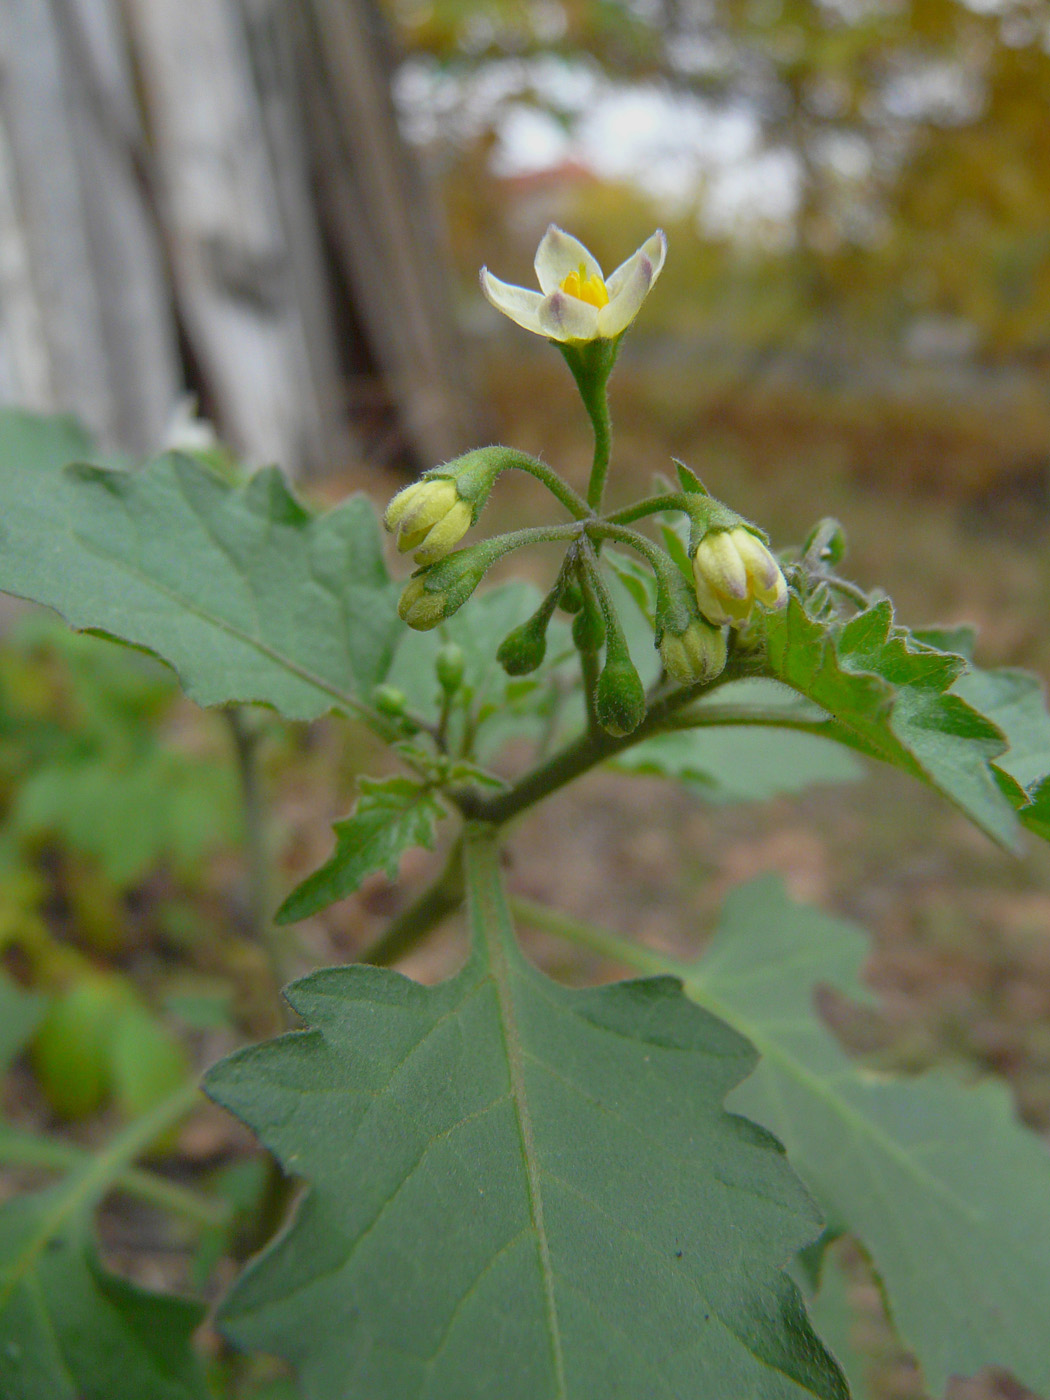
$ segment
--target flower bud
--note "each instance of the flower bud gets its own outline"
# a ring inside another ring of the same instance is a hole
[[[559,605],[563,611],[569,614],[577,614],[583,606],[583,596],[578,583],[575,579],[569,578],[565,582],[562,588],[559,600]]]
[[[456,692],[462,683],[465,669],[465,658],[462,648],[455,643],[447,643],[439,651],[435,661],[435,670],[438,681],[443,691],[450,696]]]
[[[703,618],[697,618],[681,633],[664,632],[659,642],[659,649],[664,668],[669,676],[683,685],[714,680],[724,669],[727,657],[727,639],[724,631],[707,623]]]
[[[787,585],[776,559],[759,537],[744,525],[727,529],[711,529],[701,538],[693,556],[693,570],[697,600],[701,612],[711,624],[739,627],[746,623],[756,601],[774,609],[782,608],[787,603]]]
[[[582,607],[574,616],[572,626],[572,635],[575,646],[581,652],[597,652],[604,643],[606,632],[604,619],[599,609],[588,601],[584,600]]]
[[[599,677],[595,693],[595,712],[602,729],[616,737],[622,737],[634,731],[644,718],[646,709],[644,689],[637,671],[625,652],[612,655],[606,662]]]
[[[444,619],[446,596],[442,593],[428,591],[426,587],[426,575],[419,575],[411,578],[403,591],[398,604],[398,612],[401,619],[408,625],[417,630],[429,630],[436,626]]]
[[[831,517],[824,517],[814,526],[803,546],[802,553],[805,561],[826,567],[836,567],[843,559],[847,551],[845,532],[839,521]]]
[[[404,712],[407,706],[407,698],[402,690],[390,685],[383,684],[376,687],[373,692],[373,703],[380,712],[394,718],[400,717]]]
[[[465,603],[500,553],[497,542],[484,541],[477,545],[461,550],[413,575],[399,599],[398,610],[401,619],[417,630],[429,630],[454,613]]]
[[[388,531],[398,530],[397,548],[402,552],[416,550],[416,562],[422,565],[434,563],[445,556],[459,541],[473,523],[473,507],[459,497],[456,484],[451,479],[426,477],[401,491],[391,501],[383,518]]]
[[[512,630],[504,639],[497,650],[496,658],[508,675],[517,676],[528,674],[536,670],[543,662],[546,651],[546,619],[541,619],[536,615]]]

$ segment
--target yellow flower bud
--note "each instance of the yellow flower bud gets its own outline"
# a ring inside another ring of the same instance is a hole
[[[724,631],[701,620],[695,620],[680,635],[665,631],[659,643],[659,650],[664,667],[669,676],[683,685],[715,679],[724,669],[727,657],[727,640]]]
[[[444,618],[446,606],[446,596],[444,592],[427,592],[425,585],[425,579],[422,575],[411,578],[402,593],[398,606],[399,617],[407,624],[417,630],[429,630],[437,626]]]
[[[433,564],[452,550],[473,523],[473,507],[460,498],[454,480],[442,477],[424,479],[405,488],[390,501],[384,517],[384,524],[389,531],[398,531],[397,548],[402,552],[417,550],[416,561],[419,565]]]
[[[743,526],[736,526],[730,529],[709,531],[701,540],[693,557],[693,570],[698,605],[702,614],[716,626],[727,624],[738,628],[746,623],[756,601],[772,609],[782,608],[787,602],[786,581],[775,558],[759,537]]]

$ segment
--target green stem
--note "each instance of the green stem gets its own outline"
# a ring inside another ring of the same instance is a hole
[[[463,844],[461,836],[453,845],[441,874],[414,902],[392,921],[380,936],[359,955],[357,961],[378,966],[388,966],[399,960],[431,930],[459,908],[463,900]]]
[[[288,1023],[279,994],[286,980],[284,962],[286,940],[273,923],[269,841],[266,828],[266,808],[263,796],[258,754],[262,733],[248,721],[242,706],[224,710],[233,740],[240,783],[245,836],[247,919],[250,936],[265,951],[273,987],[274,1021],[276,1028]]]
[[[505,554],[514,550],[536,543],[571,541],[579,538],[583,525],[575,522],[567,525],[530,527],[505,534],[491,537],[485,544],[492,549],[492,557],[489,566]]]
[[[455,796],[459,806],[466,817],[473,820],[504,824],[597,765],[667,727],[670,718],[693,701],[738,677],[731,658],[726,670],[715,681],[658,691],[642,723],[630,734],[618,738],[600,730],[596,733],[587,733],[524,775],[514,786],[503,792],[483,796],[473,790]]]
[[[531,475],[542,483],[576,519],[585,519],[591,517],[593,513],[589,505],[577,492],[561,479],[553,469],[539,459],[524,453],[514,452],[512,457],[506,464],[507,469],[515,469],[523,471]]]
[[[670,511],[689,513],[688,498],[686,493],[680,493],[658,495],[644,499],[631,506],[613,513],[605,517],[606,523],[623,525],[652,514]]]
[[[652,567],[658,578],[662,578],[667,570],[675,570],[676,566],[668,554],[639,532],[601,520],[588,525],[588,538],[606,538],[625,544],[643,556]]]
[[[21,1244],[0,1288],[0,1309],[5,1305],[25,1276],[31,1271],[40,1255],[75,1215],[93,1207],[111,1188],[131,1163],[159,1137],[192,1109],[199,1093],[195,1083],[190,1082],[182,1086],[120,1132],[99,1153],[87,1158],[82,1168],[70,1175],[60,1188],[35,1233]]]
[[[594,430],[595,444],[586,502],[596,512],[601,506],[610,461],[612,437],[611,419],[605,382],[601,384],[600,391],[585,397],[584,401]]]
[[[125,1167],[113,1181],[112,1189],[134,1197],[187,1219],[203,1227],[221,1226],[228,1221],[232,1211],[226,1203],[166,1179],[153,1172],[134,1167]],[[44,1138],[17,1128],[5,1127],[0,1132],[0,1161],[8,1165],[38,1167],[59,1171],[70,1171],[83,1168],[91,1159],[91,1154],[77,1145],[56,1139]]]
[[[581,650],[578,653],[580,661],[586,715],[589,733],[593,735],[602,732],[598,719],[595,704],[595,693],[600,672],[598,652]]]
[[[679,963],[668,955],[651,950],[621,937],[603,928],[580,921],[544,905],[517,896],[510,899],[511,911],[520,922],[589,949],[613,962],[617,962],[643,972],[657,975],[676,974],[684,977],[689,969],[686,963]]]

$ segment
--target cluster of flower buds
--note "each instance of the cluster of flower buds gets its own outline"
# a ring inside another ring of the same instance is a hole
[[[590,699],[592,719],[613,735],[628,735],[646,714],[646,696],[601,570],[600,547],[605,538],[628,542],[645,558],[656,575],[655,640],[666,678],[690,688],[713,682],[726,668],[732,630],[747,626],[756,608],[781,609],[788,599],[785,578],[761,531],[709,495],[689,469],[677,463],[682,492],[650,499],[607,519],[598,514],[608,456],[608,418],[602,417],[606,382],[621,339],[660,273],[667,245],[659,230],[606,279],[594,256],[575,238],[551,224],[534,258],[540,291],[511,286],[482,269],[481,284],[488,300],[517,324],[558,344],[570,366],[605,452],[600,471],[598,451],[586,502],[539,461],[502,447],[478,449],[429,472],[392,498],[384,519],[403,552],[413,551],[418,569],[403,591],[398,610],[405,623],[421,631],[435,627],[463,605],[494,561],[510,549],[541,539],[570,542],[559,577],[536,613],[504,638],[496,657],[511,676],[534,672],[546,657],[548,625],[557,606],[573,615],[572,636],[594,688]],[[520,531],[463,549],[454,548],[477,520],[500,471],[518,466],[540,478],[576,519],[572,525]],[[688,558],[678,548],[678,560],[624,526],[646,514],[670,510],[683,511],[690,523]]]

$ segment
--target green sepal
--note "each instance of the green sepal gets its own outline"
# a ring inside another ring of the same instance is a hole
[[[710,493],[704,484],[691,468],[678,459],[672,457],[678,478],[683,490],[690,494],[697,494],[710,497]]]
[[[597,339],[586,342],[554,342],[568,364],[584,403],[587,408],[604,394],[606,385],[615,363],[623,333],[612,339]]]
[[[687,507],[690,520],[690,531],[688,554],[691,560],[705,536],[715,531],[724,531],[742,527],[755,535],[765,544],[769,543],[769,536],[757,526],[723,503],[710,496],[691,495],[688,499]]]
[[[515,464],[522,454],[510,448],[496,445],[472,450],[448,462],[423,473],[422,480],[451,480],[455,484],[458,497],[472,506],[472,523],[476,524],[497,477]]]
[[[838,520],[832,517],[825,517],[817,522],[807,537],[802,549],[802,557],[803,565],[815,569],[819,569],[837,566],[845,558],[847,551],[847,543],[844,528]]]

